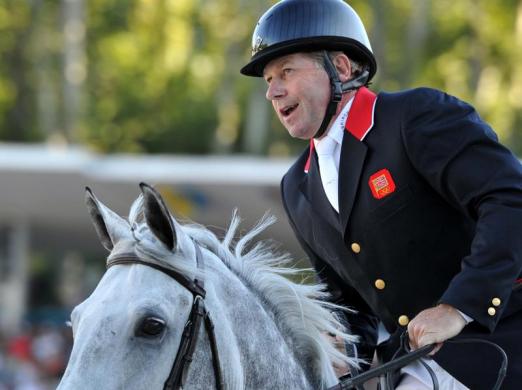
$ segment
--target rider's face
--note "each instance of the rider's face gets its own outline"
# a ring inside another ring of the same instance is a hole
[[[279,119],[292,137],[303,139],[310,139],[320,127],[330,98],[330,85],[327,73],[311,56],[303,53],[297,53],[274,59],[264,67],[264,78],[268,85],[266,98],[271,101],[274,109]]]

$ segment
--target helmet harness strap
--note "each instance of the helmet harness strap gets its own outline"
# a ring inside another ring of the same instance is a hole
[[[340,81],[338,73],[326,50],[321,52],[324,60],[324,67],[330,79],[331,91],[330,101],[326,109],[325,115],[320,127],[314,136],[314,138],[319,138],[324,134],[331,120],[336,113],[343,94],[357,89],[367,84],[369,76],[369,71],[366,69],[359,75],[344,83]]]

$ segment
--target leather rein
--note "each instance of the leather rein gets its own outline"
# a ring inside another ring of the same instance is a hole
[[[204,301],[206,293],[204,286],[204,281],[196,279],[193,280],[174,270],[156,263],[152,263],[142,260],[132,253],[128,253],[115,256],[107,261],[107,268],[116,265],[141,264],[153,268],[162,272],[175,280],[185,288],[191,292],[193,296],[193,302],[190,314],[183,331],[178,351],[169,375],[164,384],[163,390],[176,390],[183,389],[187,376],[189,366],[192,361],[200,328],[203,322],[210,342],[216,386],[217,390],[223,390],[224,386],[213,323],[205,306]],[[196,252],[196,261],[198,269],[204,269],[204,263],[202,253],[198,245],[194,244]]]

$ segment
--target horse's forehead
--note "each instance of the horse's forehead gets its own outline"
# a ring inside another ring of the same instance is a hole
[[[136,241],[128,239],[123,239],[116,242],[108,258],[108,261],[109,259],[124,255],[132,255],[137,256],[136,251]]]
[[[137,310],[144,310],[151,307],[164,307],[166,311],[178,304],[185,305],[190,302],[191,293],[162,273],[144,265],[136,264],[120,265],[109,268],[96,288],[88,299],[81,304],[91,313],[99,312],[109,315],[121,310],[129,314]]]

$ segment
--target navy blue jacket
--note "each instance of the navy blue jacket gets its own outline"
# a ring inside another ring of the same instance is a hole
[[[439,91],[424,88],[394,93],[380,93],[377,97],[364,87],[357,94],[349,115],[342,146],[339,176],[339,215],[334,211],[327,199],[320,180],[316,154],[312,148],[303,152],[281,182],[282,198],[291,226],[322,280],[326,283],[336,301],[357,310],[359,314],[350,316],[353,331],[361,336],[361,352],[367,357],[372,356],[375,345],[377,322],[382,321],[394,341],[409,320],[422,310],[442,302],[453,306],[474,319],[457,338],[478,337],[496,342],[507,351],[510,361],[504,389],[519,389],[522,381],[522,166],[512,153],[498,142],[496,135],[470,105]],[[471,389],[490,389],[494,384],[501,356],[489,346],[447,343],[435,357],[437,362]],[[393,342],[381,351],[384,360],[389,357]]]

